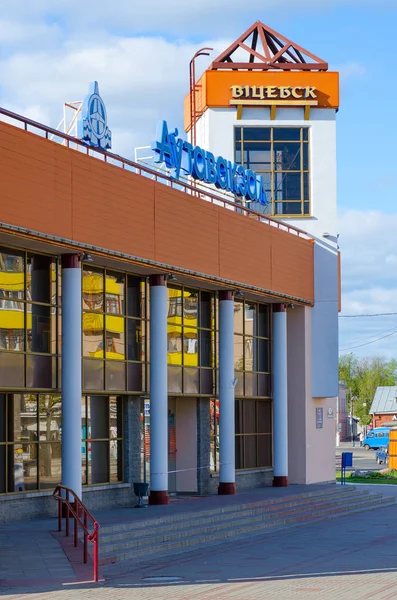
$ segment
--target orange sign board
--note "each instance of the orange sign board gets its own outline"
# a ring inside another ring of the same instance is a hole
[[[229,107],[233,109],[238,105],[246,106],[275,105],[279,107],[286,106],[311,106],[321,108],[339,108],[339,76],[338,72],[280,71],[225,71],[215,70],[205,72],[198,83],[198,91],[196,95],[196,112],[203,112],[208,108],[222,108]],[[189,95],[185,99],[185,130],[190,129],[190,110]]]

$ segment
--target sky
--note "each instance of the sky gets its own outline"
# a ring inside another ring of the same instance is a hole
[[[383,356],[397,359],[397,315],[353,318],[345,316],[397,312],[397,171],[394,150],[397,138],[395,111],[397,80],[394,61],[397,14],[397,0],[251,0],[243,4],[238,0],[203,0],[197,3],[181,0],[141,2],[130,0],[84,0],[0,0],[0,106],[55,127],[62,119],[63,102],[82,99],[87,93],[89,82],[96,80],[107,107],[109,125],[112,131],[113,151],[133,159],[135,147],[150,145],[155,136],[157,120],[164,119],[182,130],[183,100],[189,85],[189,60],[198,48],[205,46],[214,47],[213,59],[255,21],[260,20],[328,62],[329,68],[340,72],[341,104],[337,119],[338,198],[340,246],[342,254],[342,311],[340,319],[340,353],[353,352],[359,356]],[[198,64],[202,71],[212,58],[202,58]]]

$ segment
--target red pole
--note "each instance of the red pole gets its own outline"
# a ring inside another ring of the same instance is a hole
[[[58,532],[61,532],[62,530],[62,502],[60,498],[58,501]],[[61,496],[61,490],[58,490],[59,496]]]
[[[84,512],[84,556],[83,560],[85,564],[88,562],[88,533],[87,535],[88,519],[87,514],[88,513]]]
[[[95,522],[94,527],[95,527],[94,548],[94,580],[96,583],[99,579],[98,573],[98,569],[99,565],[98,566],[99,544],[99,537],[98,532],[97,525]]]
[[[75,516],[74,519],[74,547],[77,547],[78,545],[78,521],[77,516]],[[78,504],[77,499],[75,496],[74,502],[75,500],[75,505],[76,515],[79,515],[78,514],[79,507]]]
[[[69,492],[70,491],[66,490],[66,532],[66,536],[69,536],[70,531],[70,527],[69,518],[70,517],[69,512]]]

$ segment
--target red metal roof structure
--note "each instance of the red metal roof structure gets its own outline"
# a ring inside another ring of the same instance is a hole
[[[208,70],[268,70],[327,71],[328,63],[259,21],[257,21],[248,29],[232,44],[214,60]],[[242,55],[246,58],[245,62],[240,60]]]

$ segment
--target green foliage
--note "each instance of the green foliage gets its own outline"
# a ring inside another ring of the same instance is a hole
[[[374,471],[369,471],[366,475],[358,476],[354,476],[355,471],[351,471],[346,473],[346,480],[349,480],[350,483],[356,483],[377,484],[375,483],[397,485],[397,471],[391,469],[384,472]],[[341,482],[341,472],[336,470],[336,480]]]
[[[353,410],[354,416],[358,417],[362,425],[367,425],[371,423],[372,419],[369,411],[377,386],[393,386],[397,385],[397,361],[393,359],[388,360],[383,357],[359,358],[352,353],[346,355],[342,355],[339,360],[339,380],[345,384],[348,390],[347,394],[348,398],[349,410],[351,405],[351,398],[353,398]]]

